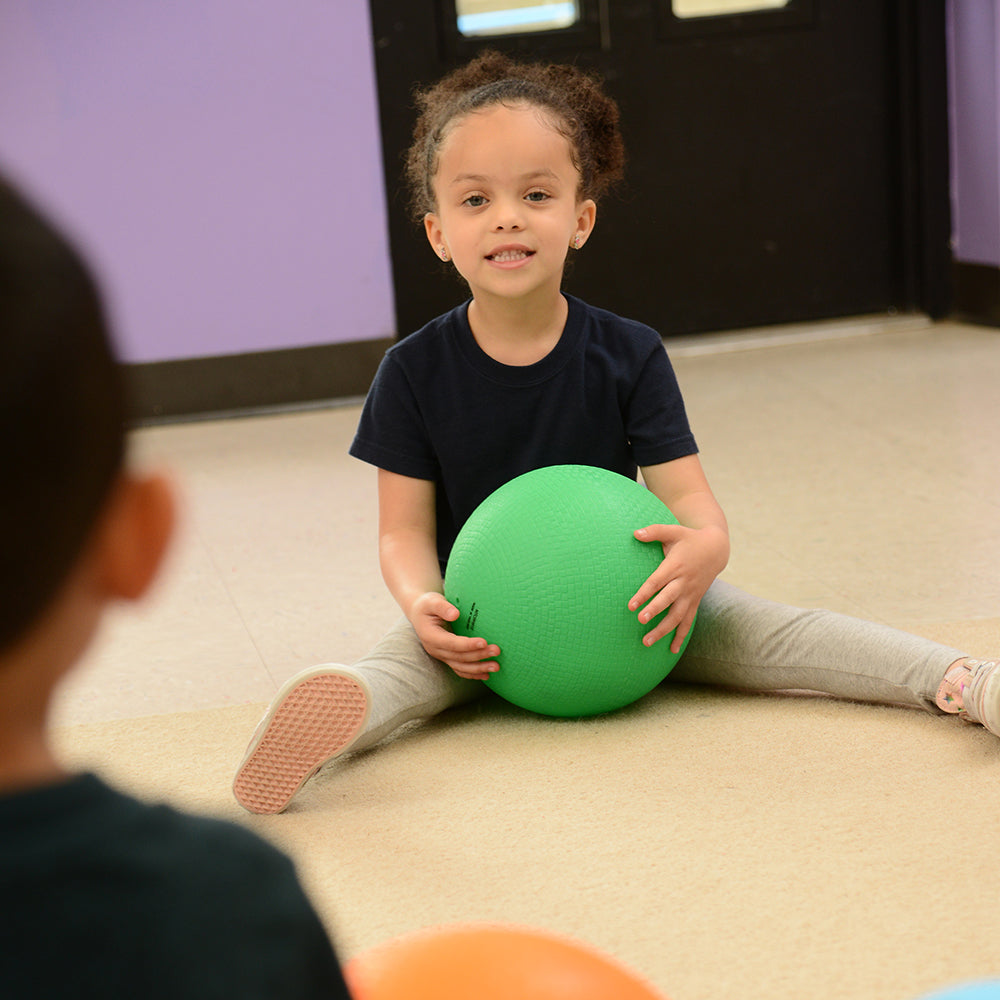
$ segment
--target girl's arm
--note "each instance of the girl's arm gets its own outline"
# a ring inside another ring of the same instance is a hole
[[[645,645],[651,645],[677,628],[671,649],[676,654],[690,629],[698,606],[705,592],[728,562],[730,547],[726,518],[710,488],[697,455],[691,455],[676,460],[642,468],[642,474],[648,488],[665,503],[680,523],[676,525],[651,525],[637,530],[634,535],[641,541],[662,543],[664,559],[631,599],[629,606],[644,624],[669,607],[668,613],[644,638]]]
[[[436,548],[435,484],[430,481],[407,477],[380,469],[378,475],[379,517],[379,555],[382,574],[388,588],[415,629],[422,644],[429,655],[444,662],[460,676],[483,680],[499,667],[493,658],[500,654],[498,647],[489,645],[486,640],[455,635],[448,625],[459,617],[460,611],[445,599]]]

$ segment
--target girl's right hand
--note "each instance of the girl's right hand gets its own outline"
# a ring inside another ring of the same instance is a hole
[[[460,611],[438,592],[429,592],[418,597],[411,607],[409,618],[424,648],[429,655],[445,663],[459,676],[470,679],[484,680],[500,668],[495,659],[501,652],[497,646],[488,644],[485,639],[455,635],[449,625],[460,617]]]

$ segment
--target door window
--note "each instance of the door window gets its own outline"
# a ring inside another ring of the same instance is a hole
[[[580,21],[579,1],[541,3],[536,0],[456,0],[457,27],[462,36],[480,38],[501,35],[551,31],[572,27]]]
[[[786,7],[789,0],[672,0],[672,13],[679,18],[693,18],[740,14]]]

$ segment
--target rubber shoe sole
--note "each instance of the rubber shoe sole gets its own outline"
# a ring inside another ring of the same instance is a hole
[[[349,749],[362,731],[370,710],[370,694],[360,679],[348,673],[326,668],[316,668],[292,677],[279,692],[255,731],[233,782],[233,795],[246,810],[259,814],[275,814],[283,811],[302,786],[326,763]]]

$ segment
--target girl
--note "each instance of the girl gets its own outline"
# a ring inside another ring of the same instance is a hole
[[[472,290],[468,301],[389,349],[371,387],[350,453],[378,468],[380,563],[384,580],[406,617],[368,655],[352,667],[324,665],[297,674],[279,693],[252,738],[234,783],[235,796],[250,812],[279,813],[310,776],[334,756],[371,746],[410,719],[427,717],[482,693],[479,681],[498,669],[500,650],[485,637],[460,637],[449,629],[460,613],[442,595],[443,572],[454,537],[476,506],[502,484],[531,469],[563,463],[599,466],[643,481],[677,515],[679,526],[650,525],[635,531],[639,540],[662,546],[663,561],[628,602],[643,624],[670,609],[642,640],[650,646],[675,629],[674,648],[679,648],[700,606],[700,624],[672,678],[759,691],[802,689],[876,703],[900,703],[960,714],[1000,735],[1000,661],[973,661],[960,652],[886,627],[819,610],[803,610],[760,600],[716,579],[730,555],[726,521],[703,473],[672,369],[658,333],[561,293],[566,256],[583,248],[595,225],[598,198],[621,176],[624,157],[616,106],[595,80],[572,67],[527,65],[488,52],[423,93],[407,167],[416,209],[435,254],[453,264]]]

